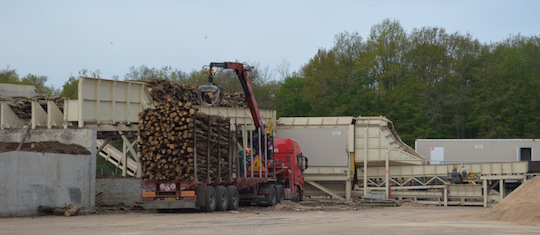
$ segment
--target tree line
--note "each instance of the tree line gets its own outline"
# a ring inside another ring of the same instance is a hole
[[[344,32],[336,35],[333,47],[329,49],[321,48],[298,73],[286,78],[276,93],[276,108],[280,116],[385,116],[393,121],[400,136],[408,144],[414,144],[415,138],[540,138],[540,92],[540,38],[536,36],[526,37],[519,35],[510,37],[502,42],[483,44],[469,34],[449,33],[443,28],[425,27],[406,33],[398,21],[387,19],[372,27],[367,40],[355,32]]]
[[[365,39],[357,32],[343,32],[336,35],[332,48],[320,48],[310,60],[299,70],[290,74],[283,68],[280,72],[285,79],[274,79],[274,74],[267,68],[262,68],[255,63],[251,77],[259,107],[277,110],[278,116],[385,116],[393,121],[400,137],[411,146],[417,138],[540,138],[539,94],[540,82],[540,38],[536,36],[511,35],[502,42],[481,43],[469,34],[449,33],[443,28],[437,27],[416,28],[407,33],[397,20],[386,19],[372,27],[370,33]],[[171,67],[151,68],[144,66],[130,68],[124,80],[168,79],[175,83],[205,84],[207,77],[203,71],[184,72]],[[78,77],[71,76],[60,90],[45,86],[46,76],[29,75],[19,78],[15,70],[7,68],[0,71],[0,82],[33,84],[44,94],[76,98]],[[219,73],[214,81],[229,92],[243,91],[233,71],[224,71]],[[79,76],[100,77],[100,72],[83,69],[79,72]]]

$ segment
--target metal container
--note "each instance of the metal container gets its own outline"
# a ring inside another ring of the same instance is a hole
[[[540,161],[540,158],[537,153],[540,148],[540,141],[535,139],[418,139],[415,143],[415,149],[421,154],[425,156],[429,164],[473,163],[476,162],[502,162],[525,161]]]

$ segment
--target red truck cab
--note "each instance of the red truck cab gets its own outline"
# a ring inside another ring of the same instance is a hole
[[[274,156],[276,164],[276,173],[278,177],[278,181],[282,181],[289,195],[291,195],[293,201],[301,201],[303,198],[303,186],[304,184],[303,171],[308,168],[308,159],[303,155],[297,142],[289,138],[274,138]]]

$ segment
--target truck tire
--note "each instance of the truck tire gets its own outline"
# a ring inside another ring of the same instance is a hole
[[[277,204],[277,195],[276,188],[274,187],[270,187],[270,193],[265,195],[265,199],[266,203],[263,205],[268,206],[273,206]]]
[[[285,194],[284,187],[281,185],[277,185],[276,188],[277,193],[278,197],[277,198],[277,202],[280,203],[285,199]]]
[[[229,198],[228,205],[228,210],[234,210],[238,209],[240,201],[240,198],[239,193],[236,187],[232,185],[230,185],[226,187],[226,188],[228,195],[228,200]]]
[[[204,199],[205,205],[206,206],[202,207],[202,210],[206,212],[213,212],[216,208],[217,201],[215,188],[211,186],[207,186]]]
[[[217,186],[216,185],[215,191],[216,189],[216,210],[219,211],[224,211],[227,209],[229,200],[227,191],[225,187],[221,185]]]
[[[302,198],[301,194],[302,196],[300,189],[301,191],[300,187],[297,187],[296,189],[296,193],[295,197],[293,197],[292,201],[296,202],[300,202],[302,200],[301,196]]]

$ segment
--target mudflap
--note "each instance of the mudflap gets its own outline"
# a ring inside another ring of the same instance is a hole
[[[262,185],[259,189],[258,198],[257,204],[267,206],[272,206],[276,204],[276,188],[274,184],[264,184],[266,185]]]
[[[206,206],[205,204],[206,188],[207,187],[197,187],[195,193],[196,191],[196,207],[198,208],[202,208]]]

